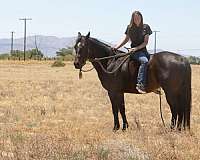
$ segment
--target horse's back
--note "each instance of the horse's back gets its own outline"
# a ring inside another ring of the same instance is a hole
[[[189,64],[189,63],[186,57],[183,56],[175,53],[166,51],[162,51],[152,55],[150,59],[150,63],[151,61],[155,62],[155,61],[161,65],[161,64],[166,65],[173,65],[171,64],[178,65],[182,65]]]

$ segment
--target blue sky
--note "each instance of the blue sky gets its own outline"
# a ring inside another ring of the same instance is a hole
[[[120,41],[124,35],[124,32],[134,10],[138,10],[142,12],[144,18],[144,22],[149,24],[153,30],[159,30],[160,32],[157,37],[157,44],[158,48],[180,52],[184,51],[185,52],[193,50],[195,52],[200,55],[200,50],[194,50],[195,49],[200,49],[200,0],[168,0],[166,1],[156,0],[82,0],[9,0],[4,1],[2,0],[0,8],[0,17],[1,21],[0,32],[0,38],[10,38],[11,34],[10,32],[14,31],[15,38],[23,37],[23,21],[18,20],[25,17],[32,18],[32,20],[27,22],[27,35],[33,35],[37,34],[46,35],[52,35],[60,37],[65,37],[76,36],[78,31],[86,35],[89,30],[91,32],[91,36],[97,38],[107,41],[116,43]],[[154,36],[152,35],[149,42],[148,49],[153,49],[154,41]]]

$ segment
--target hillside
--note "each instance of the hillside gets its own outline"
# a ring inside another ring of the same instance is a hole
[[[69,37],[59,38],[55,36],[46,36],[38,35],[37,37],[36,35],[36,40],[38,48],[40,49],[45,56],[49,56],[51,57],[56,55],[56,51],[57,51],[61,48],[68,47],[72,47],[74,43],[76,37]],[[10,52],[11,44],[11,40],[9,39],[0,39],[0,53],[8,53]],[[24,39],[22,38],[18,38],[20,39],[14,39],[14,50],[23,50],[23,45]],[[31,36],[27,37],[27,50],[30,49],[35,48],[35,36]]]

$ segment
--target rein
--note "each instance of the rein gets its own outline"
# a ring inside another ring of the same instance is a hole
[[[112,74],[116,72],[121,66],[121,65],[125,63],[125,62],[129,57],[131,53],[132,52],[128,52],[128,53],[119,54],[111,56],[104,57],[100,58],[95,58],[90,60],[90,62],[96,62],[100,65],[104,72],[108,74]],[[114,58],[124,57],[125,55],[126,57],[124,59],[115,70],[110,72],[111,71],[107,71],[101,63],[100,61],[102,60]],[[82,72],[88,72],[93,70],[95,68],[93,67],[90,69],[86,70],[82,70],[82,67],[79,71],[79,79],[83,78],[82,77]]]
[[[97,61],[97,62],[101,67],[105,73],[109,74],[113,74],[114,73],[120,68],[123,63],[124,65],[124,62],[128,59],[130,55],[127,55],[124,59],[115,70],[111,71],[107,71],[103,66],[100,61]]]
[[[96,58],[90,61],[93,62],[107,59],[116,58],[122,57],[128,55],[129,55],[133,52],[127,52],[129,53],[118,54],[111,56],[104,57],[100,58]]]

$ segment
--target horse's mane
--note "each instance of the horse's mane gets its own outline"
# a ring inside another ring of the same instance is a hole
[[[111,46],[108,42],[104,42],[101,40],[94,38],[90,37],[90,41],[91,40],[95,43],[102,47],[107,49],[107,50],[111,51]],[[117,51],[120,53],[125,53],[123,51],[119,50]],[[113,52],[113,54],[114,54],[114,53]]]
[[[94,38],[90,37],[89,39],[93,42],[101,47],[103,47],[107,49],[110,49],[111,47],[112,46],[106,43],[101,41],[101,40]]]

